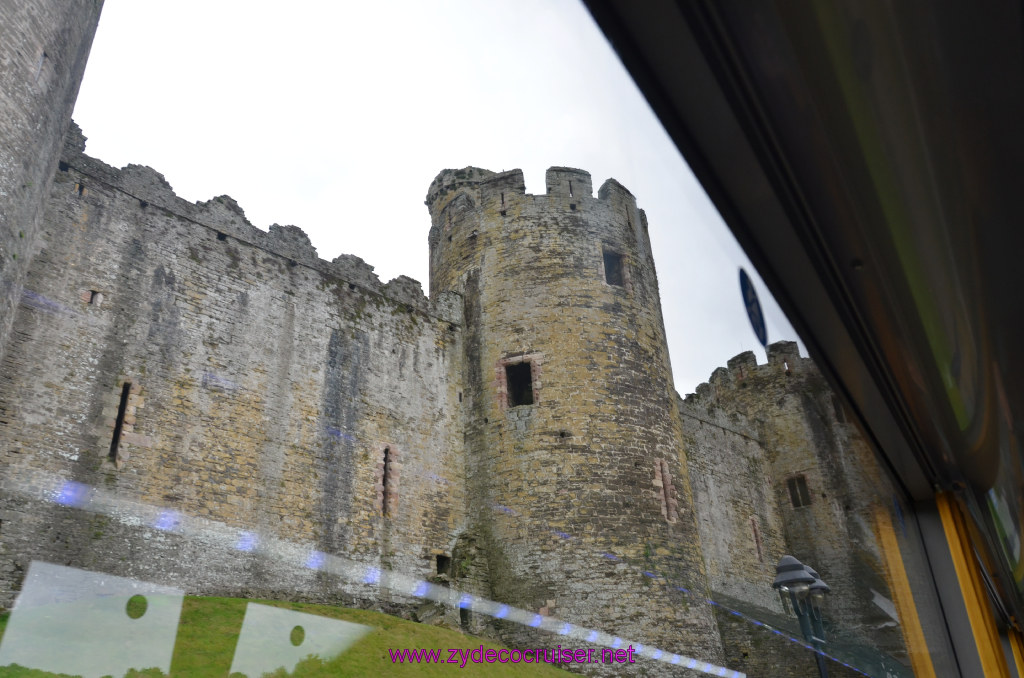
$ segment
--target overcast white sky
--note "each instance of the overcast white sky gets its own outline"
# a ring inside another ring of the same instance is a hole
[[[528,193],[544,193],[544,170],[553,165],[578,167],[592,173],[595,188],[611,176],[630,189],[648,215],[677,390],[685,395],[738,352],[752,349],[765,359],[745,314],[738,283],[740,265],[754,276],[772,341],[797,338],[583,6],[575,0],[420,0],[352,3],[317,0],[175,0],[106,0],[74,116],[88,138],[87,153],[112,165],[143,164],[160,171],[183,199],[199,202],[224,193],[236,199],[256,227],[290,223],[303,228],[324,260],[349,252],[372,264],[383,281],[405,274],[428,286],[427,236],[430,224],[424,201],[429,183],[441,169],[472,165],[496,171],[522,168]]]

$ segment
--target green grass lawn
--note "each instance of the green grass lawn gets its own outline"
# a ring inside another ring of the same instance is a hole
[[[373,629],[338,657],[326,662],[316,659],[309,659],[301,663],[291,675],[305,677],[433,676],[481,676],[496,677],[530,675],[566,675],[553,666],[533,663],[467,663],[463,669],[458,664],[392,663],[388,649],[449,648],[492,648],[496,650],[503,647],[492,642],[446,629],[409,622],[396,617],[369,611],[311,604],[220,598],[185,597],[179,622],[170,675],[225,678],[229,671],[248,602],[256,602],[315,615],[362,624]],[[0,667],[0,677],[52,677],[56,674],[16,667]],[[130,672],[128,676],[163,676],[162,672],[153,669],[141,672]],[[6,627],[7,615],[0,617],[0,639]],[[445,662],[450,654],[445,650],[440,657]],[[272,676],[288,676],[282,669]]]

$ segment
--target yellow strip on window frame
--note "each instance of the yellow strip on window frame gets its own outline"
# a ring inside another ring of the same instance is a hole
[[[914,675],[918,678],[937,678],[918,614],[897,539],[887,506],[876,506],[874,512],[875,531],[884,561],[902,632]]]
[[[1024,676],[1024,637],[1019,630],[1012,628],[1009,631],[1009,638],[1015,665],[1018,676]]]
[[[935,495],[936,502],[965,605],[984,674],[987,678],[1011,678],[993,613],[969,536],[966,520],[960,505],[954,495],[948,492],[940,492]]]

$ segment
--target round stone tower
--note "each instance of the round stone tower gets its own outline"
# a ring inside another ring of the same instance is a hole
[[[101,11],[102,0],[11,0],[0,3],[0,77],[3,81],[3,100],[0,106],[0,207],[0,320],[0,359],[7,348],[7,339],[30,263],[39,247],[37,233],[72,113]]]
[[[461,292],[466,308],[463,414],[473,533],[487,559],[480,592],[494,599],[678,653],[714,662],[721,654],[713,613],[703,601],[707,588],[696,526],[646,219],[630,192],[614,180],[605,181],[594,199],[590,174],[572,168],[549,168],[546,195],[527,195],[521,170],[500,173],[470,168],[443,171],[432,183],[426,202],[430,211],[430,293]],[[510,624],[496,629],[509,643],[526,642]]]

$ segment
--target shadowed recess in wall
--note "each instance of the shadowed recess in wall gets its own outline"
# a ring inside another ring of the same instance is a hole
[[[338,517],[349,515],[351,510],[355,441],[352,435],[341,433],[355,430],[358,422],[357,403],[361,358],[368,349],[368,339],[364,332],[355,332],[353,336],[334,328],[331,333],[327,348],[326,369],[321,406],[321,442],[328,464],[322,483],[321,516],[323,528],[321,547],[327,551],[342,551],[348,542],[347,527],[338,525]]]
[[[157,266],[153,274],[149,300],[150,306],[148,339],[159,347],[159,355],[165,364],[170,365],[180,349],[181,343],[180,311],[176,303],[176,294],[177,280],[173,272],[165,270],[164,266]],[[139,245],[139,258],[141,259],[141,245]]]

